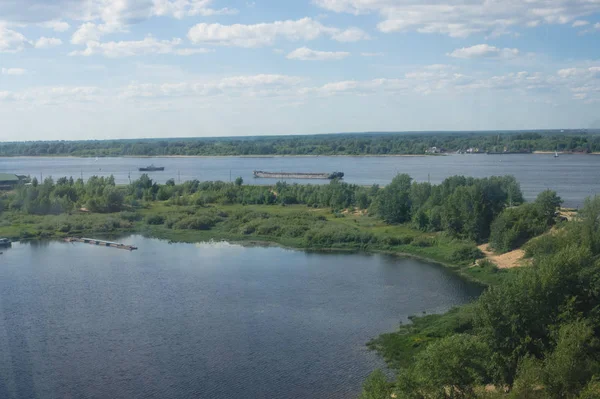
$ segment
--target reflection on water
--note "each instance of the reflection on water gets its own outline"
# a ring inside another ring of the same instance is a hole
[[[375,354],[366,350],[365,342],[382,332],[391,331],[411,314],[443,311],[478,295],[481,290],[439,267],[414,260],[375,255],[311,254],[274,247],[245,247],[226,243],[180,244],[132,236],[121,240],[141,249],[133,252],[87,245],[56,242],[17,244],[0,257],[0,398],[279,398],[346,398],[355,396],[365,375],[382,364]]]

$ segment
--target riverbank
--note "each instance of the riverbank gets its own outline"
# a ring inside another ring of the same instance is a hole
[[[265,158],[269,159],[276,158],[308,158],[331,157],[338,157],[353,158],[357,157],[376,158],[405,157],[418,157],[443,156],[448,154],[357,154],[353,155],[349,154],[321,154],[317,155],[311,154],[304,155],[288,154],[290,155],[283,154],[281,155],[120,155],[86,155],[79,156],[69,155],[20,155],[12,156],[2,155],[0,158],[13,158],[17,159],[24,158],[79,158],[83,159],[96,158],[130,158],[137,159],[160,158],[168,159],[171,158],[177,159],[179,158],[184,159],[189,158],[193,159],[197,158],[201,159],[208,158],[221,158],[225,159],[232,158],[237,158],[258,159]]]
[[[408,256],[440,264],[472,281],[485,285],[497,283],[507,273],[488,266],[472,267],[479,252],[473,243],[451,238],[442,233],[425,233],[405,225],[389,225],[375,218],[359,214],[339,214],[327,209],[302,206],[232,205],[206,206],[190,215],[191,208],[186,206],[175,206],[156,201],[141,209],[109,214],[82,212],[57,215],[24,215],[13,212],[5,212],[0,229],[0,235],[15,240],[50,239],[81,235],[109,239],[128,234],[138,234],[178,242],[196,242],[216,240],[244,243],[269,243],[300,250],[377,252],[401,256]]]

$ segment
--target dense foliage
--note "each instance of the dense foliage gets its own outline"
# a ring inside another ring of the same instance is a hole
[[[143,156],[242,155],[364,155],[417,154],[423,154],[433,147],[447,151],[465,151],[469,149],[480,152],[530,152],[536,150],[578,152],[600,152],[600,136],[597,132],[589,133],[578,131],[559,132],[555,131],[536,132],[420,133],[378,133],[259,137],[237,138],[206,138],[82,141],[22,142],[3,143],[0,147],[0,156],[15,156],[19,155],[32,156],[64,155],[77,156]]]
[[[429,334],[429,342],[413,353],[413,358],[402,363],[394,390],[398,398],[572,398],[600,398],[600,343],[597,338],[600,328],[600,250],[597,239],[600,233],[600,196],[587,201],[579,219],[561,228],[559,232],[540,236],[527,246],[527,253],[534,258],[532,266],[524,268],[499,284],[491,287],[466,312],[458,311],[464,320],[445,329],[437,328],[439,335],[435,338]],[[405,329],[397,340],[404,343],[410,330]],[[424,334],[424,328],[417,322],[417,334]],[[495,390],[484,389],[486,384],[494,384]],[[373,390],[386,388],[370,384]],[[413,339],[421,341],[420,335],[412,335]],[[391,334],[384,339],[396,341]],[[552,199],[551,193],[545,193],[546,199]],[[456,311],[449,320],[456,320]]]
[[[518,207],[512,207],[505,210],[494,220],[491,227],[490,246],[498,252],[506,252],[520,247],[532,238],[545,232],[554,224],[556,211],[560,207],[562,200],[558,197],[554,191],[547,190],[539,194],[535,202],[522,205]]]
[[[54,182],[52,178],[48,177],[40,185],[35,177],[30,184],[19,186],[10,204],[11,208],[20,210],[30,214],[58,214],[71,211],[76,207],[85,208],[92,212],[117,212],[122,209],[124,193],[122,189],[116,187],[113,176],[107,178],[93,176],[86,183],[81,179],[74,180],[63,177]]]
[[[112,177],[104,178],[93,177],[85,183],[80,179],[76,180],[63,178],[54,183],[49,177],[40,186],[34,178],[32,185],[20,185],[10,207],[32,214],[56,214],[82,208],[95,212],[116,212],[128,207],[135,207],[147,201],[169,201],[171,205],[192,206],[203,206],[209,204],[229,205],[234,204],[284,205],[301,204],[311,207],[331,208],[337,212],[344,210],[366,210],[390,224],[411,222],[415,227],[423,231],[444,231],[453,237],[479,242],[488,238],[492,221],[508,206],[520,204],[523,200],[519,185],[513,177],[496,177],[477,179],[458,176],[448,178],[439,185],[412,182],[411,178],[406,174],[396,176],[389,185],[382,189],[377,186],[364,187],[333,180],[327,185],[303,185],[280,182],[273,186],[245,186],[240,178],[235,183],[190,181],[177,185],[172,179],[163,184],[157,184],[145,174],[125,187],[116,187]],[[155,217],[148,224],[161,224],[165,221]],[[467,247],[464,256],[471,257],[470,251]],[[318,236],[309,239],[318,241]]]
[[[465,238],[478,242],[485,240],[489,237],[492,221],[508,206],[513,206],[523,203],[523,198],[519,185],[512,176],[484,178],[479,179],[456,176],[445,179],[439,186],[428,183],[411,183],[411,178],[404,174],[395,177],[390,184],[381,190],[374,199],[372,209],[388,223],[403,223],[411,220],[416,228],[426,231],[445,231],[454,236]]]

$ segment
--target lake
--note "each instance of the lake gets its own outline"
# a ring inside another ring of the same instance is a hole
[[[221,399],[244,398],[350,398],[358,395],[363,378],[373,369],[382,366],[382,361],[365,347],[365,342],[381,333],[393,330],[410,315],[444,311],[479,295],[480,289],[441,267],[415,260],[379,255],[309,253],[273,247],[246,247],[224,243],[170,244],[165,241],[133,236],[120,240],[140,247],[133,252],[78,243],[46,242],[15,244],[0,256],[0,398],[12,398],[202,398]]]
[[[514,175],[520,183],[526,198],[531,200],[540,192],[549,188],[558,192],[567,207],[580,207],[587,196],[600,193],[600,155],[562,155],[555,159],[552,154],[534,154],[490,155],[467,155],[404,157],[263,157],[144,158],[55,158],[33,157],[0,158],[0,172],[38,176],[51,176],[55,178],[68,176],[88,178],[93,175],[114,175],[118,184],[125,184],[141,175],[137,168],[153,164],[165,167],[165,171],[148,173],[155,181],[162,183],[171,178],[182,181],[196,179],[201,181],[212,180],[230,181],[240,175],[247,184],[275,184],[276,179],[253,179],[252,170],[295,172],[326,172],[341,171],[345,173],[344,181],[363,185],[388,184],[397,173],[407,173],[417,180],[438,183],[447,177],[455,175],[482,177],[497,175]],[[297,180],[302,183],[319,183],[314,180]]]

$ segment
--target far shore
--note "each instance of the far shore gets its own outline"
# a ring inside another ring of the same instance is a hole
[[[191,158],[305,158],[328,157],[403,157],[421,157],[446,155],[444,154],[383,154],[379,155],[375,154],[347,155],[340,154],[326,155],[312,155],[307,155],[133,155],[111,156],[98,156],[99,159],[106,158]],[[0,158],[97,158],[94,156],[53,155],[32,155],[28,156],[21,155],[17,156],[0,156]]]
[[[6,156],[0,156],[0,158],[57,158],[79,158],[84,159],[97,158],[101,159],[106,158],[131,158],[135,159],[154,158],[183,158],[181,159],[190,158],[247,158],[251,159],[256,158],[308,158],[329,157],[352,158],[378,158],[401,157],[428,157],[441,156],[464,155],[486,155],[486,153],[458,154],[451,152],[437,154],[361,154],[357,155],[341,154],[328,154],[317,155],[311,154],[301,155],[297,154],[257,155],[128,155],[92,156],[60,155],[28,155]],[[600,152],[580,153],[582,152],[558,152],[559,155],[600,155]],[[540,150],[529,153],[516,154],[519,155],[552,155],[556,151],[544,151]],[[503,154],[493,154],[497,156]]]

